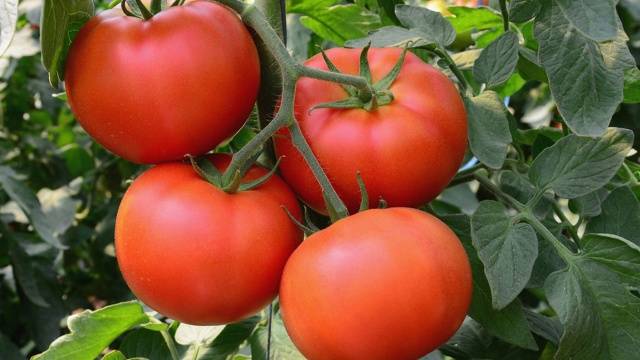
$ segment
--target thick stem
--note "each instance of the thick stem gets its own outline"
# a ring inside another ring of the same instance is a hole
[[[163,330],[162,329],[161,334],[166,344],[169,349],[172,360],[179,360],[179,357],[175,343],[173,339],[167,330]]]
[[[488,178],[480,173],[476,172],[473,176],[480,184],[492,193],[497,197],[502,200],[515,209],[520,212],[525,212],[527,209],[525,205],[521,203],[516,199],[507,194],[501,190]]]
[[[321,187],[322,187],[328,206],[330,206],[334,209],[337,219],[343,218],[349,215],[348,210],[333,188],[330,181],[321,166],[319,162],[313,153],[308,143],[304,137],[300,128],[297,122],[293,121],[289,126],[290,131],[293,144],[301,154],[306,161]]]
[[[506,3],[506,0],[500,0],[500,7],[503,19],[503,23],[504,29],[505,32],[509,30],[509,15]]]

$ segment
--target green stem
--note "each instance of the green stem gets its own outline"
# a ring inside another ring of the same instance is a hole
[[[510,206],[517,210],[520,214],[520,218],[532,226],[536,232],[551,244],[566,263],[570,263],[574,261],[576,255],[573,253],[558,240],[533,214],[531,210],[517,200],[502,191],[488,178],[477,172],[473,175],[480,183],[484,187],[492,193],[498,198],[502,200]]]
[[[167,330],[162,330],[161,333],[162,336],[169,349],[171,356],[172,360],[179,360],[179,357],[175,343],[173,339]]]
[[[556,251],[564,261],[568,264],[574,262],[577,255],[572,252],[559,241],[556,236],[551,233],[531,212],[528,212],[523,216],[523,220],[532,226],[537,233],[539,234],[553,246]]]
[[[456,77],[460,84],[463,91],[466,91],[469,87],[467,80],[464,75],[447,52],[446,50],[443,50],[438,47],[423,47],[421,48],[436,55],[447,63],[449,68]]]
[[[468,182],[474,179],[474,173],[478,170],[479,170],[485,167],[481,164],[477,164],[470,168],[459,172],[455,175],[454,179],[450,182],[449,186],[453,186]]]
[[[557,202],[553,201],[552,204],[555,214],[560,218],[562,222],[568,230],[575,244],[580,248],[580,238],[577,232],[576,226],[573,225],[566,216],[563,210],[562,210]]]
[[[500,0],[500,7],[503,19],[504,31],[509,31],[510,27],[509,26],[509,15],[506,3],[506,0]]]
[[[297,122],[293,121],[289,126],[293,144],[301,154],[306,161],[321,187],[322,187],[328,206],[331,206],[335,210],[336,220],[343,218],[349,215],[346,207],[333,188],[327,176],[317,159],[314,155],[308,143],[304,137]],[[327,191],[328,188],[332,191]]]
[[[524,212],[528,209],[526,206],[497,187],[490,179],[483,175],[477,172],[476,171],[473,175],[476,180],[484,187],[492,193],[498,198],[502,200],[510,206],[520,212]]]
[[[334,72],[330,72],[314,68],[308,67],[298,64],[296,67],[299,75],[301,76],[338,83],[346,85],[351,85],[361,90],[362,95],[372,97],[375,91],[372,86],[364,77]]]
[[[282,78],[283,90],[280,108],[274,119],[244,147],[234,155],[228,168],[223,176],[223,180],[230,180],[237,171],[258,152],[261,147],[282,127],[288,126],[291,132],[294,145],[303,156],[313,172],[327,199],[328,206],[336,210],[340,216],[349,215],[346,207],[337,194],[302,134],[294,116],[294,107],[295,87],[297,80],[301,75],[352,84],[361,88],[366,80],[358,77],[313,69],[313,70],[297,64],[288,51],[278,35],[261,12],[255,6],[246,4],[237,0],[215,0],[239,13],[244,22],[255,31],[280,67]]]

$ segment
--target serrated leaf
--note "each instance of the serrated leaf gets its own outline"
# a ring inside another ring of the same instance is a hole
[[[95,311],[86,311],[69,317],[68,322],[70,333],[55,340],[46,351],[31,358],[35,360],[54,360],[70,358],[94,359],[116,338],[130,328],[148,321],[148,317],[144,312],[142,306],[136,301],[111,305]]]
[[[640,250],[631,243],[619,238],[597,235],[588,235],[583,238],[583,253],[565,269],[554,273],[546,280],[545,289],[550,303],[565,326],[565,331],[561,339],[556,359],[600,359],[623,360],[635,358],[640,344],[640,299],[631,293],[625,285],[637,287],[640,283],[638,276],[640,268]]]
[[[615,8],[615,4],[613,0],[581,0],[579,4],[572,0],[551,0],[556,3],[562,15],[585,36],[595,41],[600,42],[613,39],[616,35],[617,27],[616,23],[617,15]]]
[[[421,38],[430,43],[436,43],[445,46],[451,45],[456,37],[456,33],[452,26],[440,13],[427,9],[423,7],[406,5],[397,5],[395,11],[396,15],[400,22],[407,28],[421,35]]]
[[[50,74],[49,78],[52,85],[57,86],[58,82],[64,80],[64,65],[69,47],[75,36],[80,29],[94,14],[94,5],[92,0],[68,0],[62,1],[48,0],[44,0],[41,27],[41,37],[42,59],[44,65]]]
[[[529,329],[520,301],[517,299],[502,310],[493,309],[489,285],[485,276],[482,263],[478,257],[475,249],[472,244],[470,218],[465,215],[446,215],[441,218],[456,234],[461,241],[468,255],[472,270],[473,280],[472,302],[469,311],[470,316],[481,324],[491,334],[506,342],[528,349],[538,349],[535,340]]]
[[[16,179],[17,176],[13,170],[7,167],[0,166],[0,185],[10,198],[18,204],[20,208],[29,219],[31,224],[39,236],[46,242],[59,249],[64,249],[65,247],[60,241],[60,234],[56,232],[56,225],[44,213],[41,205],[35,194],[26,186]]]
[[[337,0],[319,0],[315,1],[293,0],[287,0],[287,11],[290,13],[296,13],[301,15],[300,22],[306,27],[310,29],[324,39],[331,41],[340,46],[344,44],[345,41],[364,37],[372,30],[380,26],[381,22],[379,16],[356,4],[342,4]]]
[[[625,186],[613,191],[602,204],[602,213],[593,219],[587,224],[586,233],[605,233],[619,236],[640,245],[640,204],[629,187]]]
[[[490,167],[496,169],[501,168],[506,158],[508,147],[512,140],[508,125],[508,120],[505,113],[506,109],[496,93],[492,91],[485,91],[481,95],[471,98],[467,97],[463,97],[468,116],[469,130],[469,137],[470,147],[473,153],[481,162]]]
[[[0,0],[0,57],[7,50],[15,33],[18,14],[18,0]]]
[[[640,103],[640,69],[635,67],[624,72],[624,102],[629,104],[633,104]]]
[[[575,213],[579,214],[584,217],[589,218],[597,216],[601,214],[602,210],[601,206],[604,201],[609,194],[607,190],[603,188],[597,190],[571,200],[570,200],[569,204],[569,208]]]
[[[537,15],[541,8],[540,0],[511,0],[508,7],[510,21],[517,23],[523,23],[534,18]]]
[[[538,241],[535,232],[531,226],[523,223],[513,224],[512,219],[506,215],[506,209],[501,203],[494,201],[482,201],[471,219],[472,235],[473,244],[484,266],[484,270],[491,289],[493,308],[502,309],[511,303],[525,287],[530,279],[533,267],[538,254]]]
[[[562,325],[556,317],[549,317],[527,309],[525,313],[531,329],[534,333],[552,342],[553,344],[558,345],[563,331]]]
[[[598,136],[604,132],[623,97],[623,70],[614,70],[608,67],[598,43],[586,37],[576,29],[563,13],[555,0],[545,3],[540,14],[536,19],[535,35],[539,42],[539,55],[541,62],[547,73],[552,93],[562,116],[573,132],[582,135]]]
[[[609,128],[601,138],[580,137],[576,135],[570,135],[560,140],[552,146],[544,150],[534,161],[529,172],[529,179],[540,189],[553,189],[558,196],[570,199],[585,195],[602,187],[614,176],[632,147],[634,136],[633,132],[627,129]]]
[[[515,70],[519,59],[519,46],[517,34],[509,30],[483,50],[480,56],[476,61],[473,68],[473,73],[474,77],[477,82],[486,84],[487,88],[493,88],[506,82],[511,76]]]

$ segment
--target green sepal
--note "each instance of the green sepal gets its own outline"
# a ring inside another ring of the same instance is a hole
[[[369,209],[369,200],[368,193],[360,172],[359,171],[356,173],[356,177],[358,184],[361,196],[361,201],[359,209],[360,212],[364,211]]]
[[[302,223],[292,215],[288,208],[283,205],[281,205],[282,208],[290,219],[300,230],[304,232],[304,234],[308,236],[318,231],[317,228],[315,230],[312,228]]]
[[[327,66],[331,72],[340,73],[342,73],[340,71],[330,59],[322,48],[320,48],[321,54]],[[340,84],[341,87],[352,97],[357,95],[357,91],[356,90],[353,86]]]
[[[277,160],[274,166],[268,173],[263,176],[259,178],[246,183],[241,183],[238,188],[238,191],[246,191],[251,190],[258,187],[262,185],[266,182],[275,174],[280,163],[283,157],[281,155]]]
[[[372,77],[368,60],[368,53],[371,44],[369,43],[368,45],[363,48],[361,53],[360,56],[360,76],[364,77],[370,84],[372,81]]]
[[[308,207],[304,207],[304,215],[306,226],[308,227],[314,232],[320,231],[320,228],[315,224],[311,218],[310,213],[310,211]]]
[[[217,186],[221,186],[222,180],[222,175],[220,171],[215,167],[207,157],[199,157],[197,158],[190,155],[186,155],[190,162],[194,170],[204,179],[210,183]]]
[[[356,97],[349,97],[349,98],[332,102],[321,103],[317,105],[310,109],[310,112],[314,110],[324,108],[345,109],[360,108],[364,108],[366,104],[362,102],[363,101]]]
[[[162,5],[163,1],[161,0],[152,0],[151,3],[150,8],[150,12],[155,15],[155,14],[159,13],[162,9]]]
[[[399,59],[392,69],[385,77],[375,84],[373,86],[375,90],[380,91],[388,90],[398,76],[402,68],[406,55],[408,48],[404,48],[404,49]]]

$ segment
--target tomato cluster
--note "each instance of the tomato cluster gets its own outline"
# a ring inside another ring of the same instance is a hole
[[[122,200],[116,219],[115,243],[117,259],[125,281],[138,298],[164,315],[191,324],[225,324],[253,315],[280,294],[281,313],[288,333],[304,355],[311,359],[415,359],[435,349],[453,335],[464,318],[471,299],[471,273],[466,254],[455,234],[436,217],[415,209],[435,198],[454,177],[466,151],[466,112],[455,86],[446,76],[411,53],[396,49],[371,49],[368,55],[372,85],[386,77],[398,63],[402,67],[386,90],[372,94],[367,106],[350,108],[318,107],[353,95],[343,87],[330,82],[305,78],[299,79],[295,95],[295,111],[302,133],[352,215],[304,239],[298,225],[302,212],[296,196],[317,212],[326,213],[322,192],[308,166],[293,145],[287,129],[274,138],[276,154],[283,157],[280,179],[276,174],[254,188],[229,191],[202,174],[202,167],[177,161],[188,155],[204,155],[241,128],[256,100],[260,75],[258,54],[247,29],[231,10],[208,1],[195,1],[163,11],[145,22],[111,10],[93,19],[82,28],[70,50],[65,77],[69,102],[81,125],[102,145],[129,161],[157,164],[135,180]],[[359,74],[360,50],[334,49],[308,60],[306,66],[327,70],[327,61],[346,74]],[[244,184],[269,175],[268,170],[254,164],[236,180]],[[373,208],[386,203],[390,208],[357,211],[362,195],[356,174],[361,176]],[[204,159],[220,174],[229,167],[231,156],[217,154]]]

